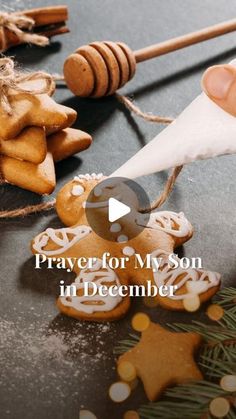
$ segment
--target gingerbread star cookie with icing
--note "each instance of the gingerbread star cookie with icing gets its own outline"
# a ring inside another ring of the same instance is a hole
[[[195,333],[174,333],[165,329],[158,324],[150,323],[149,327],[142,332],[141,338],[137,345],[133,348],[119,357],[118,362],[118,368],[123,363],[130,363],[135,369],[137,376],[141,379],[147,396],[150,401],[154,401],[160,397],[164,390],[168,387],[186,382],[192,380],[201,380],[203,377],[195,362],[194,357],[201,343],[201,336]]]
[[[150,220],[147,226],[143,228],[143,215],[137,212],[137,217],[128,223],[121,224],[119,229],[113,229],[113,225],[108,221],[108,209],[109,189],[106,193],[106,202],[103,196],[95,196],[90,205],[99,205],[102,201],[103,211],[100,216],[104,219],[103,228],[109,237],[112,233],[114,241],[108,241],[102,238],[92,231],[86,218],[85,203],[91,191],[103,179],[102,175],[93,174],[76,177],[62,188],[57,197],[56,206],[57,212],[63,223],[69,227],[57,230],[48,229],[33,240],[32,247],[33,253],[39,253],[50,257],[77,258],[83,257],[96,259],[95,265],[80,270],[76,265],[73,269],[77,276],[74,284],[78,295],[71,298],[59,297],[58,306],[61,312],[76,318],[88,320],[107,320],[116,319],[123,315],[129,309],[129,296],[123,298],[107,296],[101,299],[99,294],[84,299],[83,293],[84,283],[88,281],[98,281],[98,287],[104,284],[123,284],[146,285],[149,280],[158,287],[162,285],[175,285],[176,289],[172,297],[157,297],[160,304],[169,309],[178,310],[184,310],[183,300],[188,296],[186,284],[191,281],[204,283],[200,295],[200,302],[205,301],[212,297],[219,288],[220,280],[219,274],[201,270],[179,268],[177,270],[166,268],[166,256],[172,254],[174,249],[190,239],[193,233],[193,228],[183,213],[176,213],[168,211],[162,211],[151,214]],[[105,252],[109,252],[112,257],[120,258],[128,255],[128,261],[125,269],[119,268],[114,270],[112,275],[107,266],[102,268],[99,264]],[[153,268],[145,269],[136,266],[134,259],[137,253],[141,255],[143,260],[148,253],[153,258],[162,257],[159,270],[155,273]],[[134,227],[141,230],[137,237],[130,239],[130,233]],[[113,196],[114,190],[109,194]],[[108,205],[104,207],[104,202]]]

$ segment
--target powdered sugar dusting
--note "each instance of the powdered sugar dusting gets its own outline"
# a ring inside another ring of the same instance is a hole
[[[107,380],[111,372],[111,365],[114,364],[112,352],[112,341],[115,337],[115,330],[112,324],[101,324],[77,322],[70,319],[61,319],[48,323],[42,324],[39,319],[22,328],[22,320],[14,321],[0,320],[0,386],[7,395],[7,399],[0,404],[5,408],[5,413],[11,417],[10,405],[9,401],[14,399],[14,403],[20,406],[25,398],[25,392],[27,387],[27,396],[35,399],[40,391],[40,401],[52,408],[56,403],[64,407],[69,396],[71,403],[78,405],[79,398],[83,392],[83,402],[89,402],[85,399],[91,394],[91,382],[96,381],[96,377],[102,373]],[[108,335],[111,340],[108,351],[106,343]]]

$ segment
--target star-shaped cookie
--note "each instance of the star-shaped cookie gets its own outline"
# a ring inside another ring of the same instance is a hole
[[[48,94],[40,94],[36,95],[25,92],[19,92],[11,89],[8,93],[8,100],[12,110],[12,114],[10,115],[0,106],[0,138],[3,140],[7,140],[15,138],[25,127],[32,126],[46,127],[47,134],[71,125],[70,119],[76,118],[76,112],[72,110],[70,112],[66,111],[66,107],[56,103]],[[28,82],[26,86],[22,86],[30,89],[31,84],[33,89],[41,88],[42,81],[38,80],[36,84],[36,81]]]
[[[168,387],[186,382],[192,380],[202,380],[202,375],[195,362],[194,357],[201,342],[201,336],[195,333],[174,333],[165,329],[158,324],[150,323],[149,327],[142,333],[139,343],[133,348],[118,358],[118,365],[125,361],[130,363],[135,367],[137,375],[142,381],[147,396],[150,401],[158,399],[165,389]]]
[[[2,177],[6,182],[30,191],[43,195],[51,194],[56,186],[55,163],[84,150],[90,146],[92,140],[90,135],[83,131],[71,128],[66,128],[50,135],[46,138],[44,129],[37,127],[31,127],[25,129],[18,137],[18,139],[6,141],[0,139],[0,147],[3,146],[2,151],[2,157],[0,154],[0,169]],[[35,164],[35,159],[42,160]]]

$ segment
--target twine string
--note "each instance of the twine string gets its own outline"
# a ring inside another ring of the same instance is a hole
[[[48,211],[54,208],[55,206],[56,201],[54,198],[50,201],[49,201],[34,205],[30,205],[23,208],[20,208],[12,210],[0,211],[0,219],[3,218],[9,218],[22,217],[44,211]]]
[[[174,119],[170,117],[161,116],[157,115],[154,115],[150,113],[143,112],[138,106],[133,103],[131,99],[125,96],[116,93],[116,97],[120,103],[124,105],[127,109],[146,121],[151,122],[162,123],[167,124],[172,123]]]
[[[10,88],[18,91],[36,94],[45,93],[50,90],[54,80],[64,80],[64,77],[58,74],[50,75],[46,73],[42,72],[27,74],[19,74],[17,75],[14,69],[14,62],[8,58],[2,58],[0,61],[0,102],[5,109],[8,108],[8,112],[12,112],[8,99],[8,91]],[[148,122],[163,123],[167,124],[172,123],[174,119],[170,117],[166,117],[143,112],[139,107],[132,102],[130,98],[122,95],[116,94],[116,97],[120,103],[126,107],[129,111]],[[139,212],[144,213],[148,213],[162,206],[169,196],[181,171],[184,166],[178,166],[173,169],[171,174],[168,179],[162,192],[158,198],[151,203],[150,208],[139,209]],[[23,217],[31,214],[50,210],[55,207],[55,199],[47,202],[13,210],[0,211],[0,218],[8,218]],[[46,85],[44,89],[27,91],[17,84],[30,80],[34,80],[36,79],[43,79],[46,81]],[[4,179],[0,178],[0,186],[6,183]]]
[[[15,34],[18,39],[20,43],[31,43],[35,45],[41,46],[45,46],[49,44],[49,39],[45,36],[32,33],[26,31],[30,31],[34,28],[35,22],[33,18],[23,15],[17,14],[4,12],[0,12],[0,23],[2,43],[2,47],[0,51],[1,53],[5,51],[8,47],[8,41],[6,29]]]
[[[9,100],[10,90],[13,90],[18,92],[27,93],[32,95],[36,95],[45,93],[49,93],[54,83],[53,77],[49,74],[45,72],[41,71],[30,73],[24,73],[19,71],[15,68],[14,61],[9,57],[0,58],[0,105],[3,109],[8,115],[12,115],[12,108]],[[42,87],[37,89],[35,88],[28,89],[24,87],[20,84],[29,81],[34,81],[37,80],[42,80],[46,82]]]
[[[159,197],[155,200],[154,200],[149,208],[142,209],[139,209],[139,212],[144,213],[148,213],[162,206],[165,202],[169,196],[172,191],[175,184],[175,182],[183,167],[183,165],[174,168],[166,183],[164,188]]]

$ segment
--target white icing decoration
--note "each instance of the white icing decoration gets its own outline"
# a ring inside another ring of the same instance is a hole
[[[206,292],[208,289],[208,281],[204,281],[205,280],[201,281],[188,281],[186,285],[187,291],[191,294],[200,294]]]
[[[82,207],[85,208],[102,208],[109,207],[109,200],[104,200],[106,201],[101,201],[93,202],[85,201],[82,203]],[[120,200],[120,195],[116,195],[114,198],[118,200]]]
[[[128,241],[128,237],[125,235],[120,235],[119,237],[118,235],[117,242],[121,243],[122,242],[127,242]]]
[[[48,256],[51,256],[63,253],[70,248],[76,243],[85,237],[92,232],[91,228],[85,225],[81,225],[81,226],[56,229],[49,228],[44,232],[40,234],[36,237],[34,242],[33,247],[38,253],[42,253]],[[49,250],[44,250],[44,248],[48,243],[49,239],[59,246],[59,249]],[[68,235],[72,235],[72,238],[69,238]]]
[[[183,287],[187,281],[199,281],[204,282],[204,287],[198,288],[199,294],[208,291],[209,289],[218,285],[220,281],[220,274],[215,272],[210,271],[206,271],[199,269],[187,268],[189,269],[183,269],[182,267],[178,267],[174,269],[169,267],[168,260],[169,253],[161,250],[157,250],[152,253],[152,258],[159,258],[159,268],[156,272],[156,267],[153,261],[152,263],[153,273],[153,278],[156,285],[159,288],[164,285],[169,287],[171,285],[177,286],[173,296],[169,296],[167,297],[176,300],[182,300],[191,295],[191,292],[175,295],[176,291]],[[183,276],[179,282],[175,282],[180,275]],[[175,256],[175,260],[179,261],[179,257]]]
[[[93,191],[95,197],[98,197],[102,195],[102,188],[98,186],[96,186]]]
[[[177,213],[169,211],[162,211],[156,212],[151,214],[147,225],[144,221],[146,216],[140,213],[136,219],[136,223],[139,225],[150,228],[163,231],[173,236],[180,237],[184,237],[192,233],[192,227],[190,223],[186,218],[183,212]]]
[[[101,295],[97,294],[93,296],[80,295],[69,297],[60,297],[60,299],[65,306],[73,307],[75,310],[84,312],[90,314],[97,312],[105,311],[111,311],[122,301],[122,297],[118,295],[114,296],[109,295],[105,296],[105,297]],[[104,269],[102,266],[102,260],[99,259],[98,258],[94,264],[92,269],[86,268],[80,271],[80,273],[73,284],[76,288],[78,290],[84,289],[84,282],[95,282],[98,288],[106,284],[109,288],[109,283],[114,283],[117,287],[121,286],[119,280],[116,274],[112,269],[107,266]],[[90,304],[84,304],[86,303],[92,303]]]
[[[105,201],[91,202],[85,201],[82,203],[82,207],[85,208],[104,208],[109,206],[109,204],[107,200]]]
[[[135,249],[129,246],[125,246],[122,251],[124,255],[129,256],[131,256],[135,254]]]
[[[110,232],[115,233],[120,232],[122,228],[120,224],[118,223],[113,223],[110,228]]]
[[[84,192],[85,190],[83,186],[81,185],[74,185],[72,189],[71,195],[72,194],[74,196],[81,196]]]
[[[103,178],[103,174],[101,173],[97,174],[93,173],[91,174],[81,174],[77,176],[74,177],[74,181],[78,182],[82,182],[84,180],[101,180]]]

